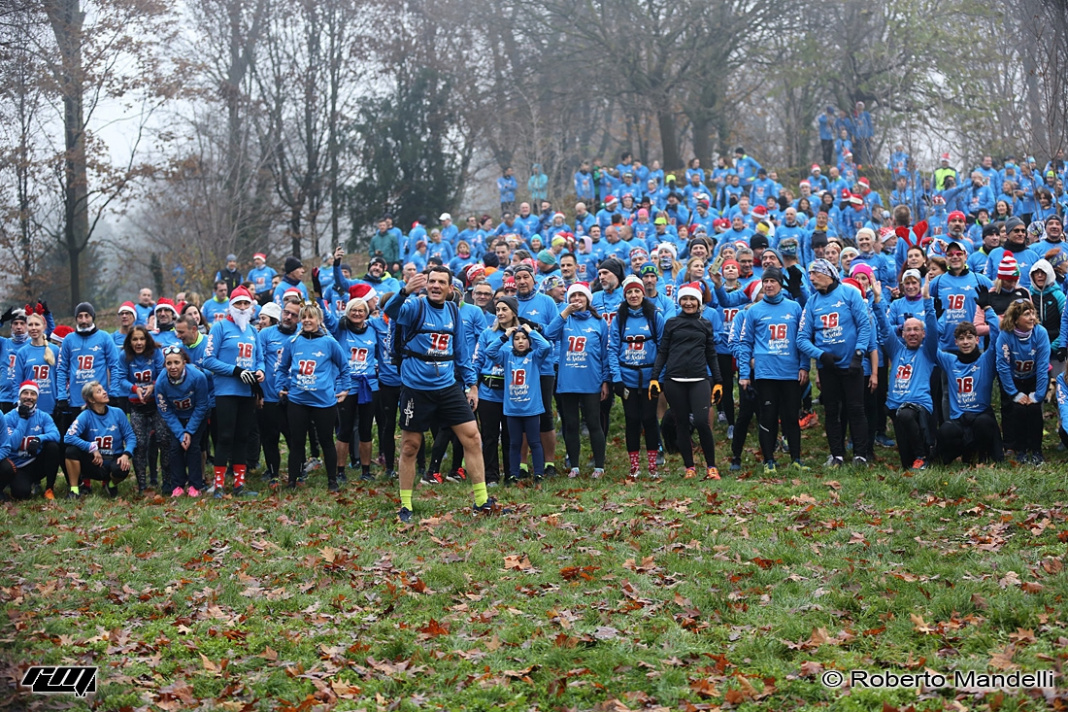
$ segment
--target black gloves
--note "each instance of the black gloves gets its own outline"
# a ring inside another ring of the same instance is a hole
[[[864,353],[860,349],[854,352],[849,365],[848,372],[851,375],[859,375],[863,373],[863,359]]]
[[[312,283],[314,292],[322,297],[322,288],[319,276],[320,270],[318,267],[312,270]]]
[[[837,363],[835,356],[829,352],[825,352],[820,355],[819,361],[822,366],[828,368],[835,368]]]
[[[35,458],[40,452],[42,445],[41,441],[39,437],[29,437],[26,442],[25,449],[28,455]]]
[[[0,326],[1,326],[12,318],[15,307],[9,306],[5,312],[0,316]]]
[[[1063,361],[1068,360],[1068,347],[1063,346],[1058,348],[1053,351],[1054,358],[1059,361]]]
[[[617,382],[612,385],[613,391],[616,395],[620,397],[624,397],[625,385],[621,382]]]
[[[244,383],[250,385],[258,381],[257,380],[255,372],[251,371],[235,366],[231,376],[239,379]]]
[[[986,286],[979,285],[976,289],[976,304],[979,308],[984,310],[991,305],[990,300],[989,290]]]

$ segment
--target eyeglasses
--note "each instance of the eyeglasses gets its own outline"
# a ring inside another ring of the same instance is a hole
[[[180,355],[184,353],[181,347],[176,345],[170,345],[162,349],[162,356],[175,355]]]
[[[1012,233],[1026,233],[1026,228],[1015,228],[1010,231]]]

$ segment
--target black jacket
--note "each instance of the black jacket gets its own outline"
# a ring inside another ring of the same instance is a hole
[[[658,345],[658,351],[653,370],[653,378],[707,378],[706,365],[710,371],[714,383],[721,384],[722,378],[719,368],[715,344],[715,334],[710,322],[702,318],[699,313],[692,316],[680,314],[669,319],[665,325],[663,334]]]

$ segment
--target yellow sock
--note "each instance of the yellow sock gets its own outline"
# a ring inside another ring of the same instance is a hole
[[[79,495],[80,493],[80,486],[76,485],[72,486],[70,486],[70,491],[74,493],[75,495]]]
[[[402,507],[412,511],[412,496],[413,490],[405,490],[400,490],[400,495],[401,503]]]
[[[487,487],[484,481],[481,483],[472,485],[472,489],[474,497],[475,506],[481,506],[487,502],[488,498]]]

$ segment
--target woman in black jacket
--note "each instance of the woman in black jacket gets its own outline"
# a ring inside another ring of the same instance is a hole
[[[677,429],[677,444],[686,466],[685,479],[693,478],[696,474],[689,428],[685,425],[689,419],[697,430],[707,466],[706,479],[720,480],[720,476],[715,465],[714,437],[709,422],[709,404],[722,398],[723,388],[714,339],[714,331],[710,322],[702,318],[702,292],[699,283],[688,283],[679,290],[679,304],[682,312],[667,321],[654,364],[649,389],[650,399],[655,399],[660,388],[659,378],[664,377],[664,393],[679,425]]]

